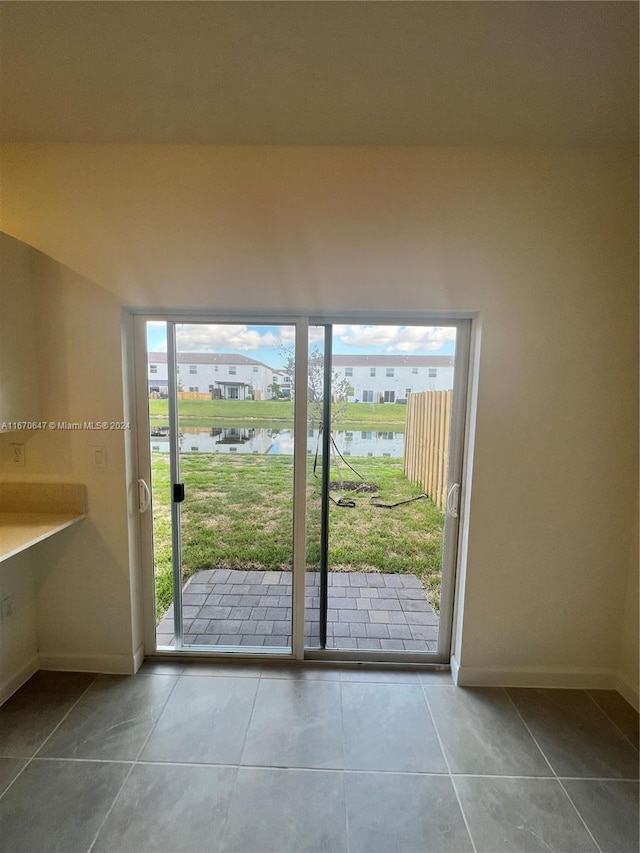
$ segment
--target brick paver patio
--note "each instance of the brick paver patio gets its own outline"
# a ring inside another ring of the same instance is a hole
[[[249,571],[215,569],[199,571],[188,580],[183,592],[184,644],[235,646],[289,646],[291,642],[291,572]],[[428,601],[418,578],[413,574],[354,573],[330,572],[328,578],[327,647],[339,649],[363,649],[436,651],[439,619]],[[310,648],[319,646],[319,573],[307,573],[305,596],[305,625],[306,643]],[[157,638],[159,646],[173,646],[173,610],[172,606],[158,625]]]

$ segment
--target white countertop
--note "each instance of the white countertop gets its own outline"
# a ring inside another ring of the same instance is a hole
[[[79,522],[85,517],[85,513],[44,513],[22,512],[0,512],[0,562],[10,558],[49,537]]]

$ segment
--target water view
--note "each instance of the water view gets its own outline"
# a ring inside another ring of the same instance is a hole
[[[240,427],[201,429],[203,428],[183,427],[180,437],[180,453],[223,453],[292,455],[294,442],[292,429],[279,429]],[[351,456],[381,458],[403,458],[404,432],[352,430],[335,430],[332,434],[337,449],[344,457]],[[163,427],[151,433],[151,450],[169,453],[168,429]],[[319,439],[319,430],[308,429],[308,454],[315,454]]]

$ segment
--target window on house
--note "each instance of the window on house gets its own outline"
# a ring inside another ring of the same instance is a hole
[[[218,372],[218,365],[215,365],[214,368],[214,372]]]
[[[386,370],[386,377],[393,377],[394,375],[394,368],[392,367],[387,367]]]
[[[373,403],[374,401],[374,394],[373,390],[364,390],[363,393],[363,402],[367,403]]]
[[[158,366],[154,364],[150,364],[152,365],[149,365],[149,372],[152,374],[157,374],[158,370]]]
[[[230,375],[236,375],[237,371],[237,367],[234,365],[230,365],[228,369],[229,376]]]
[[[384,402],[387,403],[393,403],[395,400],[395,391],[391,390],[386,390],[388,391],[384,391]]]
[[[190,392],[199,392],[199,387],[197,386],[190,386],[189,389]]]
[[[352,377],[353,375],[353,368],[351,367],[346,367],[345,370],[345,377]]]
[[[364,440],[370,440],[374,437],[372,431],[362,431],[361,434],[361,438]]]
[[[413,367],[412,370],[412,374],[418,374],[418,367]]]
[[[255,367],[254,365],[252,369],[253,373],[258,373],[258,366],[256,365]]]
[[[411,393],[412,389],[409,387],[405,389],[405,396],[407,396],[408,397]]]
[[[375,377],[376,375],[376,369],[375,367],[371,367],[370,370],[370,377]]]
[[[428,377],[431,378],[436,378],[438,374],[437,369],[438,368],[429,368],[428,371]]]
[[[198,371],[197,366],[198,365],[190,365],[189,368],[189,373],[192,375],[197,374]]]

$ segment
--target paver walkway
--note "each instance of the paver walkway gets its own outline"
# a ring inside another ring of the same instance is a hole
[[[291,572],[249,571],[216,569],[198,571],[185,585],[183,593],[184,644],[235,646],[289,646],[291,642]],[[328,581],[327,647],[339,649],[366,649],[428,651],[436,651],[439,619],[427,600],[419,579],[413,574],[353,573],[329,572]],[[313,648],[319,646],[319,573],[307,573],[305,595],[305,623],[306,645]],[[157,637],[159,646],[173,646],[173,610],[172,606],[158,625]]]

